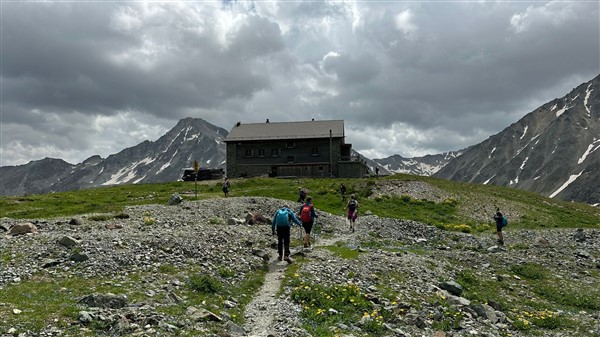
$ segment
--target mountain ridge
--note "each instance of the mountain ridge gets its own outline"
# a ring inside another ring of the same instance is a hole
[[[422,175],[475,183],[514,187],[565,200],[577,201],[600,205],[600,156],[596,153],[600,146],[600,76],[578,86],[562,98],[556,98],[540,106],[500,132],[477,144],[462,150],[411,158],[394,155],[386,158],[370,159],[353,150],[353,156],[365,162],[373,173],[378,169],[381,176],[398,173]],[[225,164],[226,150],[223,142],[229,131],[198,118],[189,117],[180,120],[175,126],[156,141],[144,141],[137,145],[125,149],[104,159],[96,155],[90,157],[78,164],[70,164],[61,159],[46,158],[23,165],[0,167],[0,195],[13,195],[34,194],[127,183],[153,183],[179,180],[184,168],[192,166],[193,160],[198,160],[201,167],[218,168]]]
[[[600,157],[595,153],[600,147],[600,75],[592,80],[578,86],[562,98],[557,98],[537,108],[499,133],[478,144],[473,146],[433,175],[435,177],[476,183],[515,187],[561,199],[596,204],[600,203]]]
[[[45,158],[22,165],[0,167],[0,177],[1,195],[20,195],[46,193],[128,183],[150,183],[174,181],[180,178],[184,168],[192,166],[194,160],[198,160],[201,167],[215,168],[221,166],[225,159],[225,149],[223,141],[228,133],[225,129],[213,125],[199,118],[186,118],[180,120],[172,129],[155,141],[146,140],[132,147],[126,148],[105,158],[94,155],[77,164],[71,164],[61,159]]]

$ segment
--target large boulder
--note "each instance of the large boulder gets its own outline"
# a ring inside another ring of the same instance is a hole
[[[109,294],[93,294],[83,297],[79,302],[87,305],[91,307],[106,308],[117,309],[122,308],[128,305],[128,301],[126,297],[112,294],[108,293]]]
[[[8,234],[11,235],[17,235],[33,233],[37,233],[38,229],[35,225],[29,222],[25,222],[23,223],[19,223],[14,225],[9,229]]]

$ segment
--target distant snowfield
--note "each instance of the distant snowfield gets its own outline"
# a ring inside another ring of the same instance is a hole
[[[587,149],[582,156],[578,161],[578,164],[580,164],[584,162],[588,155],[589,155],[595,151],[599,148],[600,148],[600,139],[594,139],[594,140],[590,145],[589,144]]]
[[[571,175],[569,178],[562,186],[549,196],[551,198],[553,198],[561,192],[579,177],[583,172],[583,169],[579,174],[575,175]]]

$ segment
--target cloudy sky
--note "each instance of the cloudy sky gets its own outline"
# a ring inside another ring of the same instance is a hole
[[[253,1],[21,1],[1,0],[1,129],[0,166],[18,165],[47,157],[60,158],[74,164],[96,154],[105,157],[146,140],[155,141],[182,118],[197,117],[228,130],[238,121],[251,122],[332,119],[345,119],[346,141],[368,158],[381,158],[396,154],[409,157],[460,149],[480,142],[506,128],[532,110],[600,74],[600,2],[592,1]]]

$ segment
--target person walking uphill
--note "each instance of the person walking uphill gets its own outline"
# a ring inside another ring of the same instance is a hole
[[[346,201],[346,197],[345,195],[346,191],[346,187],[344,183],[341,183],[339,190],[340,193],[342,198],[342,202]]]
[[[497,207],[496,213],[493,217],[496,223],[496,233],[498,237],[497,243],[500,245],[504,245],[504,240],[503,236],[502,229],[504,226],[503,220],[504,216],[503,215]]]
[[[299,186],[298,192],[299,198],[297,202],[302,203],[306,202],[305,201],[306,196],[306,192],[301,188]]]
[[[348,200],[347,209],[347,219],[349,220],[350,224],[350,228],[353,233],[355,230],[355,226],[356,220],[358,216],[358,206],[359,208],[358,202],[355,195],[351,194],[349,202]]]
[[[272,223],[272,235],[275,235],[277,232],[278,242],[278,260],[280,261],[285,260],[289,265],[293,262],[290,258],[290,235],[291,225],[290,220],[300,226],[300,222],[297,218],[293,211],[286,206],[284,206],[276,211],[273,218]]]
[[[300,214],[300,220],[302,221],[302,225],[305,231],[304,242],[304,247],[306,248],[311,246],[310,237],[311,231],[313,227],[314,223],[314,219],[318,217],[315,211],[314,207],[311,203],[313,198],[309,196],[306,199],[306,203],[301,206],[299,214]]]

